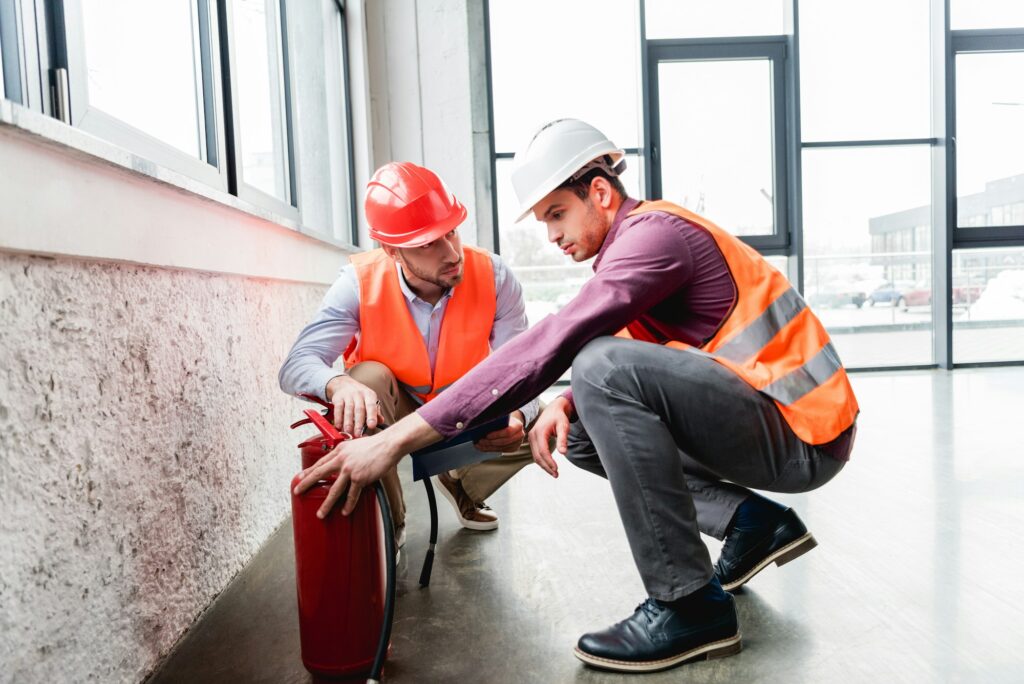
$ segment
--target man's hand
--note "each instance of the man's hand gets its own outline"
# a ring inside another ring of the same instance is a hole
[[[526,434],[524,426],[525,418],[521,411],[517,410],[510,414],[508,427],[490,433],[474,443],[477,449],[484,452],[509,453],[519,449]]]
[[[357,437],[361,436],[365,427],[372,430],[377,427],[380,418],[378,398],[373,390],[347,375],[342,375],[331,379],[326,386],[326,396],[333,405],[334,425],[340,430]]]
[[[317,513],[319,518],[324,518],[343,494],[347,493],[342,511],[342,515],[348,515],[354,510],[362,489],[381,479],[386,472],[400,461],[402,456],[439,440],[442,436],[437,432],[417,414],[413,413],[395,424],[389,429],[374,435],[342,442],[313,465],[300,473],[302,479],[293,491],[299,496],[319,481],[334,473],[338,476]]]
[[[567,450],[567,443],[572,407],[568,400],[563,397],[558,397],[547,406],[538,418],[529,434],[529,441],[534,461],[544,470],[553,477],[558,477],[558,468],[549,448],[552,436],[556,437],[556,450],[565,456]]]
[[[340,497],[347,491],[347,496],[342,511],[343,516],[350,514],[358,501],[362,489],[381,479],[386,472],[397,463],[401,456],[389,453],[381,442],[384,432],[380,434],[341,442],[331,451],[310,468],[301,473],[303,478],[295,489],[295,494],[301,494],[318,481],[332,474],[338,475],[316,515],[320,518],[324,518]]]

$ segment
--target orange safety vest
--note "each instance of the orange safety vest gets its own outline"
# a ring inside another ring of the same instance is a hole
[[[655,211],[675,215],[708,232],[722,253],[736,287],[737,297],[732,309],[712,338],[696,349],[680,341],[670,340],[665,345],[708,356],[733,371],[751,386],[773,399],[790,428],[805,443],[817,445],[832,441],[853,424],[859,408],[847,375],[824,327],[784,276],[769,264],[753,249],[712,222],[670,202],[646,202],[630,212],[629,216]],[[639,321],[634,321],[619,335],[652,342],[657,340]]]
[[[492,262],[489,253],[476,248],[464,246],[464,278],[453,290],[442,320],[438,351],[432,374],[426,344],[410,312],[399,282],[398,266],[381,248],[351,256],[360,287],[360,331],[344,354],[346,369],[362,361],[374,360],[385,365],[393,372],[401,386],[424,402],[432,399],[488,356],[490,352],[490,336],[496,310],[496,294]]]

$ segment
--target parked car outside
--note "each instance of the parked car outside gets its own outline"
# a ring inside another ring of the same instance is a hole
[[[866,301],[868,305],[887,303],[900,308],[905,308],[911,306],[925,306],[931,303],[932,298],[931,281],[923,278],[915,283],[903,282],[887,282],[869,294]],[[969,305],[978,300],[983,286],[976,284],[954,284],[951,293],[953,305]]]
[[[829,283],[817,290],[809,291],[807,301],[810,306],[821,308],[838,308],[850,305],[860,308],[866,302],[867,296],[864,288],[855,283],[837,281],[839,282]]]
[[[891,282],[883,283],[866,297],[866,303],[872,306],[878,304],[889,304],[903,308],[908,305],[906,294],[914,288],[914,284],[905,281]]]

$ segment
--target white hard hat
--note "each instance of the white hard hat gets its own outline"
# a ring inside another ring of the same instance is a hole
[[[544,125],[534,134],[528,144],[514,156],[511,179],[520,207],[521,214],[515,221],[520,221],[531,213],[533,206],[568,179],[581,176],[593,168],[602,168],[611,176],[619,176],[625,169],[624,151],[618,147],[596,128],[578,119],[560,119]]]

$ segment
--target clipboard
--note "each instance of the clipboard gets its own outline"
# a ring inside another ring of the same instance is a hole
[[[413,466],[413,480],[419,481],[452,469],[495,458],[500,454],[479,451],[472,443],[492,432],[508,427],[509,415],[506,414],[496,419],[464,431],[456,436],[416,451],[411,454]]]

